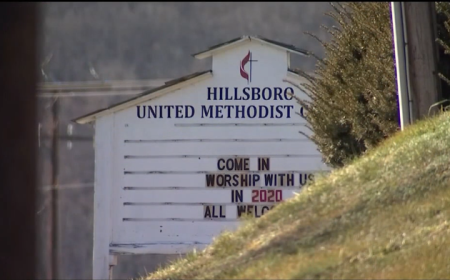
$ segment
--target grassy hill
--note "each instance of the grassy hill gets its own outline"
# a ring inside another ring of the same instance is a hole
[[[386,141],[379,147],[347,166],[319,179],[295,197],[281,204],[260,219],[246,221],[239,230],[222,234],[204,251],[191,254],[169,266],[150,275],[146,279],[308,279],[356,278],[360,279],[375,278],[383,279],[418,278],[448,278],[450,274],[450,225],[450,113],[445,113],[435,118],[418,123]]]

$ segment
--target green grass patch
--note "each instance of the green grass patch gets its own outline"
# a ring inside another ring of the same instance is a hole
[[[247,220],[237,231],[223,233],[204,251],[193,254],[149,275],[144,279],[331,279],[335,278],[362,279],[447,278],[450,274],[450,237],[450,116],[448,112],[437,117],[419,122],[384,142],[378,147],[344,167],[318,179],[293,198],[280,204],[261,218]]]

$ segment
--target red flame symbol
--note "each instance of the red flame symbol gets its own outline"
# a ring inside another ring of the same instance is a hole
[[[248,53],[243,59],[240,64],[240,73],[241,77],[242,77],[247,80],[248,83],[249,81],[249,76],[247,72],[245,70],[245,65],[249,62],[250,56],[251,55],[250,50]]]

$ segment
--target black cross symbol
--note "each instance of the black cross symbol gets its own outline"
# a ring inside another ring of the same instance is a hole
[[[250,52],[250,61],[249,59],[250,65],[250,81],[251,83],[252,75],[252,64],[253,62],[257,62],[259,60],[253,60],[252,57],[252,52]]]

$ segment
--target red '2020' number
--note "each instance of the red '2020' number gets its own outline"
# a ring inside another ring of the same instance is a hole
[[[252,202],[277,202],[282,201],[282,190],[252,190]]]

